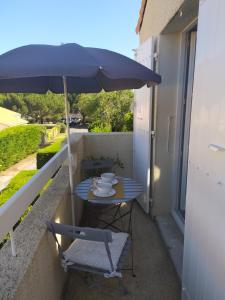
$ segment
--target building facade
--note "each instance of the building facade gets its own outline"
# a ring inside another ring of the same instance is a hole
[[[225,62],[223,57],[225,53],[225,0],[143,0],[136,31],[139,35],[140,44],[136,52],[136,60],[152,68],[162,76],[162,84],[147,92],[143,90],[136,92],[135,119],[134,133],[137,141],[141,139],[148,148],[145,154],[148,164],[146,171],[149,175],[147,184],[148,190],[146,198],[140,200],[144,210],[156,219],[182,281],[182,287],[183,299],[225,300],[225,289],[223,283],[223,279],[225,275],[225,241],[222,231],[225,226],[224,216],[225,212],[224,200],[225,196],[225,109]],[[134,151],[137,155],[144,151],[139,149],[138,142],[134,143]]]

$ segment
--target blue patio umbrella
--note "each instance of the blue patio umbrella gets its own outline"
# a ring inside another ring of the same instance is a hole
[[[147,84],[148,87],[161,83],[161,77],[151,70],[131,59],[118,53],[103,49],[96,48],[84,47],[74,43],[57,46],[49,45],[28,45],[17,48],[0,55],[0,92],[5,93],[13,92],[18,93],[45,93],[48,91],[55,93],[64,93],[65,97],[65,105],[67,124],[67,133],[69,172],[71,195],[73,194],[72,164],[70,140],[69,127],[69,115],[67,98],[69,93],[96,93],[102,90],[109,91],[128,89],[137,89]],[[73,223],[75,223],[74,208],[74,202],[72,198],[72,213]]]

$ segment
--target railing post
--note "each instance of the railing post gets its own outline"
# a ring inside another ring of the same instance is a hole
[[[12,252],[12,256],[16,256],[16,247],[15,246],[14,233],[12,229],[10,232],[11,247]]]

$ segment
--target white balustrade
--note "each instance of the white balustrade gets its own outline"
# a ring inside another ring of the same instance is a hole
[[[68,156],[67,145],[65,145],[62,149],[47,162],[35,175],[4,204],[0,208],[0,242],[9,232],[10,234],[12,250],[12,255],[16,256],[15,244],[13,240],[13,227],[17,222],[23,214],[27,208],[34,200],[39,194],[41,190],[45,185],[52,177],[62,165]]]

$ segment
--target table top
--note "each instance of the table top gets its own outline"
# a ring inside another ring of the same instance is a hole
[[[128,202],[136,198],[141,195],[144,191],[143,187],[141,184],[134,180],[130,178],[122,177],[117,177],[121,182],[122,180],[124,191],[124,197],[120,198],[103,198],[97,197],[91,200],[88,200],[88,193],[90,189],[90,187],[92,183],[92,178],[86,179],[76,186],[75,191],[75,192],[82,200],[87,201],[94,204],[115,204],[123,202]]]

